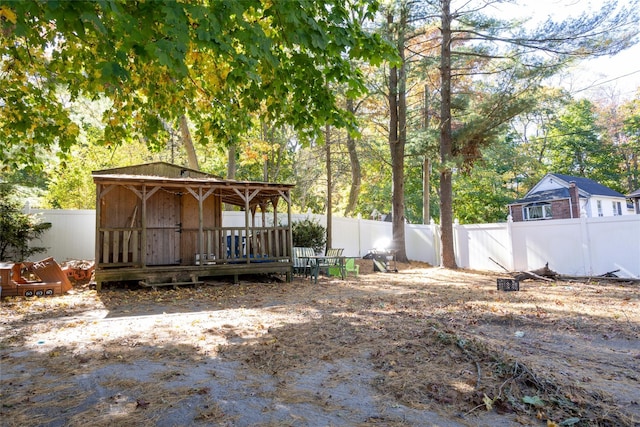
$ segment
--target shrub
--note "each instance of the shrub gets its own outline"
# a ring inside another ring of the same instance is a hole
[[[317,252],[322,252],[326,241],[326,229],[317,222],[306,219],[305,220],[294,222],[292,224],[293,246],[300,247],[311,247]]]
[[[0,261],[12,261],[19,262],[24,260],[33,254],[44,252],[48,248],[40,247],[33,247],[29,245],[30,241],[39,237],[48,229],[51,228],[51,223],[41,223],[36,216],[22,213],[21,209],[21,205],[14,193],[14,188],[6,184],[0,184]]]

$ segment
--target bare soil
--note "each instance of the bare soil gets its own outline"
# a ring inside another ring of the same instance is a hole
[[[372,272],[370,261],[360,260],[360,276],[344,279],[321,277],[318,285],[300,276],[289,284],[275,278],[253,277],[234,284],[217,279],[198,286],[152,290],[112,286],[99,293],[80,282],[67,295],[44,298],[5,297],[0,304],[0,421],[3,426],[373,426],[506,426],[511,425],[640,426],[640,293],[637,284],[601,281],[579,282],[522,281],[519,291],[507,292],[495,289],[499,275],[428,267],[423,264],[399,264],[399,273]]]

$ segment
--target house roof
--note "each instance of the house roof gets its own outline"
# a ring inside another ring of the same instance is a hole
[[[633,198],[637,198],[640,197],[640,189],[637,190],[629,194],[627,197]]]
[[[579,197],[586,198],[597,195],[602,196],[626,198],[623,194],[611,189],[588,178],[554,173],[549,173],[543,178],[526,194],[524,198],[515,200],[508,205],[530,203],[554,200],[565,199],[570,198],[569,189],[571,182],[575,182],[575,184],[578,189]],[[555,179],[560,187],[553,189],[539,191],[537,189],[546,178]]]
[[[591,196],[597,195],[613,197],[625,197],[624,195],[601,184],[588,178],[561,174],[556,173],[548,174],[548,175],[552,176],[563,182],[568,189],[571,182],[573,181],[579,189]]]
[[[570,196],[568,188],[557,188],[559,189],[547,190],[541,191],[533,193],[527,197],[520,199],[514,200],[511,204],[532,203],[546,201],[564,199],[568,199]]]
[[[226,180],[207,173],[164,162],[150,163],[96,171],[91,172],[95,183],[109,183],[121,185],[138,185],[142,184],[152,186],[183,188],[205,187],[213,191],[226,203],[243,207],[248,199],[251,207],[282,197],[286,197],[286,193],[296,185],[248,181]]]

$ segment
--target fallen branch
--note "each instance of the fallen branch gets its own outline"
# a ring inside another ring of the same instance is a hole
[[[527,279],[548,281],[550,282],[554,281],[551,278],[539,275],[533,272],[520,272],[514,276],[515,279],[519,281],[525,280]]]
[[[514,272],[510,271],[490,256],[489,259],[508,273],[512,275],[516,280],[520,281],[528,279],[536,280],[551,281],[555,280],[559,275],[554,271],[548,268],[548,263],[542,268],[530,271],[526,271]]]
[[[508,273],[512,273],[509,270],[495,260],[491,257],[489,257],[489,261],[490,260],[496,264]]]
[[[545,266],[539,269],[519,273],[514,276],[517,280],[534,279],[548,281],[552,281],[556,280],[559,275],[558,273],[548,268],[548,262]]]
[[[625,278],[619,277],[597,276],[568,276],[562,275],[558,276],[558,280],[566,281],[571,282],[589,282],[593,281],[606,282],[633,283],[637,284],[640,283],[640,278]]]

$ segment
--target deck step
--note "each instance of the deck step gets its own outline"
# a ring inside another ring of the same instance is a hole
[[[205,283],[202,281],[193,281],[175,282],[153,283],[148,283],[145,281],[139,281],[139,285],[145,287],[149,287],[156,288],[154,287],[172,286],[176,287],[182,285],[200,285]]]

